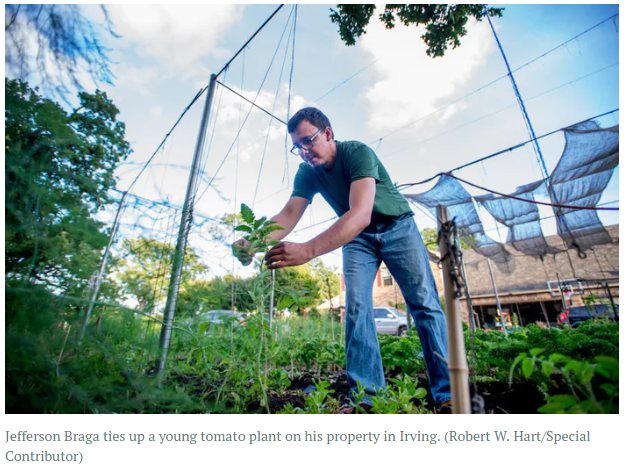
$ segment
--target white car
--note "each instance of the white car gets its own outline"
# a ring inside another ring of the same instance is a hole
[[[378,333],[395,335],[400,336],[405,336],[408,329],[408,324],[407,315],[400,311],[391,307],[374,307],[374,312],[376,329]]]
[[[212,310],[198,315],[193,318],[186,321],[187,326],[196,330],[196,333],[208,333],[217,329],[217,327],[228,321],[232,321],[234,325],[246,324],[245,314],[228,310]]]

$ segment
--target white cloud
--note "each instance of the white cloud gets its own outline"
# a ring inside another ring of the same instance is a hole
[[[150,112],[151,116],[155,117],[159,117],[163,114],[163,110],[162,106],[157,105],[150,108]]]
[[[249,148],[242,153],[245,160],[253,154],[265,146],[265,138],[271,121],[272,123],[269,136],[269,142],[284,142],[286,129],[285,125],[272,118],[258,109],[253,109],[239,138],[241,148]],[[230,91],[221,89],[222,97],[217,98],[220,102],[218,122],[218,132],[235,137],[236,130],[246,117],[251,108],[251,104],[242,100]],[[281,119],[285,121],[287,117],[288,84],[282,83],[278,96],[272,91],[261,91],[258,96],[256,90],[244,90],[240,93],[249,100]],[[292,94],[290,111],[292,114],[301,108],[307,106],[307,101],[301,96]]]
[[[116,73],[115,84],[118,87],[133,89],[139,94],[143,96],[147,96],[152,94],[151,86],[160,76],[159,68],[147,66],[138,66],[126,64],[121,64],[116,68],[115,73]]]
[[[467,23],[468,34],[461,39],[462,45],[454,50],[449,49],[443,58],[431,58],[425,54],[426,46],[420,37],[422,30],[414,26],[406,27],[401,25],[389,30],[377,19],[377,11],[365,34],[358,42],[358,47],[380,59],[374,66],[378,74],[378,81],[366,90],[365,97],[369,111],[368,125],[380,131],[394,130],[431,113],[442,106],[443,99],[450,100],[456,98],[456,89],[468,80],[477,69],[482,65],[493,48],[489,27],[472,19]],[[446,113],[437,117],[440,124],[464,107],[455,106],[448,109]]]
[[[171,4],[169,5],[117,5],[109,7],[110,14],[115,24],[116,33],[123,35],[123,41],[130,41],[139,47],[139,51],[176,67],[188,65],[205,56],[225,57],[229,53],[217,45],[224,31],[240,19],[243,9],[243,5],[185,5]]]

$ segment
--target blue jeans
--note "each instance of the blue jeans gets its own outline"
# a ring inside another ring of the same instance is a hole
[[[414,319],[426,362],[431,392],[437,404],[451,400],[449,374],[446,363],[434,355],[435,351],[447,360],[447,342],[445,317],[441,309],[437,289],[424,244],[413,218],[409,217],[397,221],[380,233],[361,233],[343,247],[343,261],[346,289],[346,354],[348,382],[351,390],[357,390],[357,380],[365,387],[368,394],[374,394],[377,389],[385,387],[384,374],[374,317],[372,295],[373,284],[378,270],[383,260],[399,286],[409,310]]]

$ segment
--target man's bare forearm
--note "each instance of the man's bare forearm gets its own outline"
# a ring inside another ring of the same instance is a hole
[[[361,212],[354,210],[348,210],[338,221],[325,231],[303,245],[309,250],[310,257],[314,258],[332,251],[344,245],[352,240],[368,226],[370,219]]]
[[[276,225],[280,226],[284,228],[283,230],[277,230],[272,232],[267,236],[274,240],[280,240],[290,234],[294,228],[296,223],[290,221],[290,220],[287,216],[283,216],[279,213],[270,219],[271,221],[275,221]]]

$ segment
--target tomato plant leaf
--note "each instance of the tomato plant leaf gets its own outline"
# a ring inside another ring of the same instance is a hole
[[[255,220],[255,217],[253,212],[246,204],[242,203],[241,206],[241,211],[242,217],[246,223],[251,224],[253,224]]]

